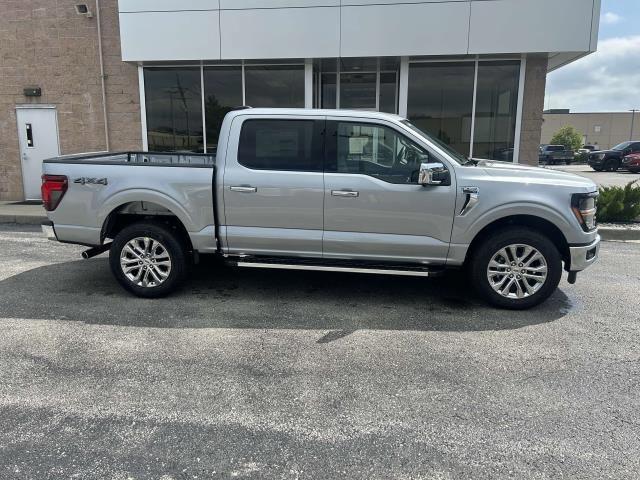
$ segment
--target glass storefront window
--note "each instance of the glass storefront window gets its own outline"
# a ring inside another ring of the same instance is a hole
[[[398,109],[399,59],[395,57],[389,57],[379,58],[362,58],[322,59],[314,63],[314,81],[316,96],[313,105],[331,109],[335,108],[379,111],[391,113],[397,113]]]
[[[380,79],[379,104],[379,111],[389,113],[397,113],[398,73],[396,72],[380,72]]]
[[[253,107],[276,107],[303,108],[305,103],[305,80],[304,65],[251,66],[245,66],[246,104]]]
[[[207,153],[214,153],[217,147],[220,128],[225,115],[235,107],[241,106],[243,102],[242,85],[242,70],[241,66],[225,66],[221,67],[204,67],[205,114],[207,143]]]
[[[471,122],[473,107],[473,96],[475,69],[475,62],[444,62],[440,63],[410,63],[409,74],[408,97],[408,106],[407,110],[408,118],[418,127],[436,137],[463,155],[468,156],[470,152]]]
[[[149,151],[169,152],[173,151],[194,152],[204,152],[200,68],[144,68],[147,126],[147,134]]]
[[[376,73],[340,73],[340,108],[347,109],[351,109],[376,110]]]
[[[473,156],[477,158],[485,158],[506,161],[513,161],[514,150],[520,68],[520,61],[483,61],[479,62],[474,143]]]

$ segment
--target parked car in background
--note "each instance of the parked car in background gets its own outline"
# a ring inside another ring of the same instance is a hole
[[[594,171],[616,171],[622,167],[622,162],[624,157],[634,153],[640,153],[640,141],[628,141],[618,145],[609,150],[595,151],[590,154],[589,157],[588,163]]]
[[[640,173],[640,153],[634,153],[624,157],[622,163],[622,167],[633,173]]]
[[[570,164],[574,160],[575,156],[574,152],[571,150],[567,150],[565,146],[561,145],[544,145],[540,147],[539,156],[539,163],[542,164],[553,165],[563,163]]]
[[[596,150],[597,150],[595,146],[591,145],[584,145],[575,153],[584,154],[589,154]]]

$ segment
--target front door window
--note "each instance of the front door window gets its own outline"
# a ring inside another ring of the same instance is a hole
[[[336,135],[335,156],[330,146],[327,170],[341,173],[362,174],[371,176],[390,183],[399,184],[417,184],[418,174],[421,163],[429,161],[429,155],[424,149],[389,127],[367,123],[336,122]]]

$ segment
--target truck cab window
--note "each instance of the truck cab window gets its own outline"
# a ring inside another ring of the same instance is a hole
[[[244,121],[239,139],[238,162],[247,168],[259,170],[311,171],[322,171],[322,164],[321,127],[315,120],[296,120],[253,119]]]
[[[365,174],[390,183],[399,184],[416,184],[420,165],[429,161],[429,155],[422,147],[390,128],[384,126],[366,123],[336,122],[335,144],[328,147],[328,171],[342,173]]]

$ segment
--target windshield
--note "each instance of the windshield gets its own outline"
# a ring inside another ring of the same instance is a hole
[[[462,165],[468,163],[470,160],[439,139],[431,134],[419,128],[407,120],[402,120],[401,123],[402,123],[420,136],[425,138],[436,144],[440,147],[446,152],[458,163]]]
[[[612,150],[619,151],[621,151],[625,149],[630,146],[632,142],[624,142],[612,148]]]

